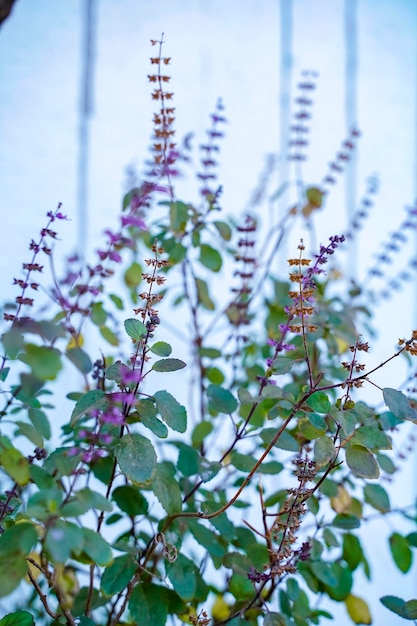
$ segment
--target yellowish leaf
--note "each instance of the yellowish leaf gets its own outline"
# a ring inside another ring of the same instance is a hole
[[[363,624],[368,625],[372,623],[372,619],[367,603],[361,598],[352,594],[350,594],[346,597],[345,602],[348,613],[352,620],[356,624]]]

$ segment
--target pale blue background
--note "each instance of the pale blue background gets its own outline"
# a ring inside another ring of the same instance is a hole
[[[223,97],[229,122],[221,156],[225,212],[239,214],[256,182],[264,154],[279,149],[279,48],[280,6],[277,0],[98,0],[97,42],[89,183],[89,244],[97,247],[103,228],[116,226],[127,165],[133,163],[141,172],[151,132],[152,105],[146,76],[149,72],[150,40],[165,32],[166,54],[172,57],[171,75],[177,110],[176,128],[179,138],[191,129],[199,135],[193,142],[198,146],[217,97]],[[62,251],[67,252],[77,244],[77,176],[79,87],[81,72],[81,1],[19,0],[10,19],[0,28],[0,201],[2,244],[0,263],[2,298],[14,296],[10,278],[18,273],[21,261],[27,258],[27,244],[43,225],[45,213],[61,201],[72,222],[60,225]],[[416,192],[416,76],[417,6],[413,0],[358,0],[358,123],[363,133],[357,154],[358,195],[365,177],[376,171],[381,178],[381,190],[371,217],[359,240],[358,277],[363,276],[381,239],[402,220],[403,205],[413,203]],[[293,84],[297,82],[302,69],[316,69],[320,75],[315,99],[310,162],[305,167],[305,181],[318,183],[345,135],[345,49],[342,0],[293,0]],[[370,593],[363,583],[353,591],[367,598],[390,593],[410,598],[417,588],[411,576],[404,578],[392,568],[385,543],[382,549],[379,538],[397,527],[397,517],[372,523],[366,535],[373,561],[375,582]],[[380,306],[377,322],[382,334],[367,362],[376,362],[393,351],[397,337],[407,335],[416,324],[415,306],[416,290],[410,287],[391,303]],[[343,177],[316,221],[321,241],[345,229],[345,193]],[[415,496],[415,462],[391,486],[393,502],[410,503]],[[378,378],[378,384],[394,386],[402,381],[405,369],[396,363]],[[373,602],[374,623],[400,626],[404,623]],[[342,606],[337,624],[348,623]],[[406,254],[415,254],[415,239],[411,240]],[[178,186],[185,195],[191,189],[185,181]],[[293,237],[306,236],[301,226]],[[341,254],[343,268],[350,262]]]

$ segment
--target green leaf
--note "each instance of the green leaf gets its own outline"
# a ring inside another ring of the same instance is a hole
[[[400,391],[390,388],[383,388],[383,394],[384,400],[390,411],[397,417],[401,419],[406,419],[412,421],[413,423],[417,423],[417,411],[411,407],[407,397]]]
[[[107,319],[107,312],[104,310],[102,302],[94,302],[91,306],[91,311],[90,315],[92,323],[97,326],[103,326]]]
[[[226,241],[230,241],[232,235],[232,231],[229,225],[226,223],[222,221],[214,221],[213,224],[215,226],[219,233],[222,238]]]
[[[114,596],[121,591],[126,588],[136,571],[136,565],[133,559],[130,555],[124,555],[114,559],[114,560],[104,571],[101,580],[101,589],[103,594],[108,597]]]
[[[389,544],[391,553],[394,561],[400,571],[404,573],[408,572],[411,566],[412,562],[412,552],[409,545],[407,539],[398,533],[394,532],[389,538]]]
[[[119,339],[117,336],[109,327],[105,326],[100,326],[100,333],[105,340],[111,345],[115,347],[119,347]]]
[[[158,464],[151,483],[151,487],[154,493],[165,510],[169,514],[180,512],[182,509],[182,498],[180,486],[174,476],[175,470],[171,463],[167,462]]]
[[[273,370],[274,375],[282,375],[288,373],[292,368],[295,362],[291,359],[283,357],[277,357],[273,362],[271,366],[272,372]]]
[[[185,407],[180,404],[169,392],[163,390],[155,393],[154,396],[156,407],[162,418],[170,428],[181,433],[185,432],[187,427],[187,415]]]
[[[207,389],[207,395],[212,406],[217,412],[228,414],[232,414],[236,410],[238,405],[237,401],[230,391],[220,386],[211,384]]]
[[[335,414],[336,423],[338,423],[347,437],[351,435],[354,431],[356,424],[356,418],[351,411],[347,410],[346,411],[338,410]]]
[[[389,474],[394,474],[397,470],[397,468],[393,462],[391,458],[386,455],[382,454],[376,454],[376,458],[381,469]]]
[[[84,394],[81,397],[76,403],[71,415],[70,422],[70,426],[74,426],[79,419],[84,415],[94,410],[100,410],[106,407],[107,402],[105,394],[102,390],[97,389],[88,391]]]
[[[158,341],[150,347],[150,351],[157,355],[158,356],[164,357],[168,357],[171,353],[172,352],[172,348],[170,344],[166,342],[160,341]]]
[[[0,537],[0,560],[11,554],[18,552],[24,555],[26,555],[31,552],[38,541],[38,536],[34,524],[27,522],[20,522],[6,529]]]
[[[315,439],[324,435],[327,429],[326,423],[319,416],[311,416],[317,418],[316,425],[311,422],[310,416],[299,419],[298,427],[302,435],[307,439],[311,440]],[[322,426],[318,420],[322,420],[324,422]]]
[[[228,549],[220,542],[220,538],[210,529],[197,520],[188,520],[188,526],[197,543],[205,548],[212,558],[223,557]]]
[[[371,450],[377,451],[383,449],[388,450],[392,448],[391,441],[389,437],[381,430],[377,427],[367,426],[362,426],[356,430],[356,431],[352,442],[357,443],[366,447]]]
[[[195,279],[198,299],[198,303],[202,305],[206,309],[210,311],[215,310],[215,305],[209,294],[208,286],[206,282],[201,279],[197,278]]]
[[[289,451],[296,452],[299,450],[299,444],[291,434],[291,433],[286,430],[281,433],[281,434],[276,444],[277,448]],[[264,443],[268,445],[274,437],[277,432],[275,428],[265,428],[261,431],[260,436]]]
[[[132,481],[137,484],[143,484],[149,481],[152,477],[156,468],[157,463],[157,459],[155,451],[150,441],[141,435],[137,434],[126,434],[121,438],[119,442],[115,447],[114,453],[121,470]]]
[[[355,624],[363,624],[367,625],[372,623],[372,619],[367,603],[361,598],[352,594],[350,594],[345,600],[346,607],[350,617]]]
[[[365,447],[358,445],[352,445],[346,449],[346,460],[347,464],[355,476],[364,478],[373,479],[378,478],[380,473],[378,464],[370,451]]]
[[[20,355],[19,359],[31,367],[32,373],[41,381],[54,380],[59,372],[62,368],[61,355],[59,351],[50,347],[40,346],[33,344],[25,344],[25,352]]]
[[[10,367],[3,367],[5,368],[0,368],[0,381],[3,382],[7,379],[8,374],[10,370]],[[0,623],[1,625],[1,621]]]
[[[195,448],[199,447],[206,437],[212,432],[213,428],[213,424],[208,421],[203,421],[198,424],[195,427],[192,434],[192,443]]]
[[[129,601],[129,611],[135,623],[141,626],[154,626],[165,625],[167,620],[169,599],[168,591],[165,587],[147,583],[139,583],[134,588]]]
[[[114,303],[117,309],[121,311],[124,309],[124,305],[123,301],[120,297],[115,294],[109,294],[109,296],[110,300]]]
[[[138,489],[138,488],[128,485],[124,485],[116,488],[112,493],[112,498],[121,510],[127,513],[129,516],[133,517],[140,515],[146,514],[148,510],[148,503],[146,499]]]
[[[27,513],[32,517],[41,520],[45,520],[50,517],[58,515],[59,509],[63,496],[62,491],[55,486],[48,489],[43,489],[40,491],[33,494],[29,499],[27,506]]]
[[[157,418],[157,411],[155,405],[151,400],[147,399],[142,399],[135,404],[141,422],[144,426],[152,431],[156,435],[161,438],[166,438],[168,435],[168,430],[165,424]]]
[[[7,615],[0,619],[0,626],[35,626],[34,618],[29,612],[25,611],[17,611]]]
[[[79,371],[85,374],[89,373],[92,370],[93,366],[92,362],[89,356],[86,352],[79,348],[74,348],[66,351],[66,355],[68,359],[72,362]]]
[[[407,601],[404,606],[403,610],[405,619],[413,620],[417,619],[417,599],[412,599],[414,600]]]
[[[170,216],[170,226],[171,230],[174,235],[180,235],[185,232],[186,226],[188,219],[188,214],[189,210],[187,205],[184,202],[178,201],[170,203],[169,218]]]
[[[19,421],[15,421],[16,425],[19,427],[15,434],[16,436],[21,435],[25,436],[30,441],[39,448],[43,448],[44,444],[43,438],[39,433],[32,425],[25,422]]]
[[[16,589],[22,580],[27,574],[27,563],[25,558],[20,554],[14,553],[5,558],[0,560],[0,578],[1,582],[0,589],[0,597],[6,597]]]
[[[53,563],[64,563],[70,558],[71,553],[78,554],[82,551],[84,541],[83,530],[74,524],[64,521],[58,520],[48,528],[45,539],[44,547]]]
[[[341,513],[336,515],[332,523],[335,528],[346,530],[352,530],[360,527],[360,520],[354,515],[345,513]]]
[[[197,474],[199,470],[199,463],[198,465],[199,456],[198,451],[194,448],[183,443],[178,444],[179,450],[179,454],[178,458],[177,467],[183,476],[192,476]]]
[[[183,600],[188,601],[192,600],[195,594],[197,581],[195,567],[192,561],[180,553],[174,562],[166,562],[165,566],[167,575],[177,593]]]
[[[349,533],[345,533],[343,537],[343,558],[349,566],[349,567],[353,572],[363,560],[363,552],[360,541],[357,536]]]
[[[127,269],[124,275],[124,280],[127,287],[131,289],[136,289],[142,280],[142,268],[137,262],[133,262]]]
[[[337,578],[332,571],[330,564],[323,561],[311,561],[311,569],[313,573],[320,581],[329,586],[332,587],[336,586],[338,582]]]
[[[321,436],[315,440],[314,447],[314,459],[316,463],[319,467],[326,465],[333,458],[335,454],[335,448],[333,442],[331,438],[326,436]]]
[[[269,612],[264,616],[263,626],[286,626],[287,622],[285,618],[281,613],[273,612]]]
[[[124,324],[125,330],[128,336],[135,340],[139,340],[146,336],[147,332],[146,326],[140,321],[134,318],[130,318],[126,320],[125,319]]]
[[[24,485],[28,483],[30,477],[29,472],[29,464],[27,459],[18,449],[11,447],[0,451],[0,462],[7,474],[20,485]]]
[[[217,272],[221,269],[222,265],[222,258],[220,254],[217,250],[206,244],[202,244],[200,248],[200,263],[212,271]]]
[[[106,566],[112,561],[113,557],[112,551],[109,545],[99,533],[87,528],[81,528],[84,535],[84,541],[83,552],[89,556],[94,564],[101,566]]]
[[[399,598],[399,597],[387,595],[380,598],[380,602],[387,608],[391,611],[400,616],[404,618],[404,611],[405,601]]]
[[[417,547],[417,532],[412,532],[408,534],[406,538],[410,546]]]
[[[375,484],[367,484],[364,488],[364,493],[365,501],[369,504],[374,508],[384,513],[390,510],[390,502],[388,494],[382,486]]]
[[[331,405],[326,393],[321,391],[317,391],[306,401],[306,404],[316,412],[326,414],[331,410]]]
[[[45,413],[41,409],[30,408],[28,411],[28,416],[34,427],[39,433],[43,437],[48,440],[51,436],[51,430],[50,426],[49,421]]]
[[[154,362],[152,366],[152,370],[158,372],[169,372],[176,371],[182,369],[186,367],[186,363],[179,359],[173,358],[167,358]]]

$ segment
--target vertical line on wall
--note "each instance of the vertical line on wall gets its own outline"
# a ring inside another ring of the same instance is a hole
[[[357,25],[358,7],[357,0],[345,0],[344,24],[345,46],[345,104],[346,136],[349,136],[352,129],[357,127],[358,122],[357,115],[357,86],[358,64],[358,30]],[[346,166],[346,192],[345,197],[347,222],[349,223],[356,209],[357,193],[357,153],[358,147],[352,152],[350,160]],[[357,243],[354,239],[350,244],[351,254],[348,255],[348,263],[347,272],[349,278],[354,279],[357,277],[358,250]]]
[[[79,129],[78,172],[78,213],[77,236],[77,250],[81,258],[84,259],[87,251],[88,231],[88,191],[90,132],[90,120],[93,110],[93,88],[95,53],[95,44],[96,0],[85,0],[81,3],[83,8],[82,21],[82,40],[81,61],[82,65],[80,91]]]

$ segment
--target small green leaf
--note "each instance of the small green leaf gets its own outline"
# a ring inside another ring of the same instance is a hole
[[[171,230],[173,234],[178,235],[185,233],[186,226],[188,219],[188,207],[185,203],[180,201],[170,202],[170,208],[169,213]]]
[[[319,561],[311,561],[311,569],[315,576],[322,582],[326,585],[332,587],[336,586],[338,581],[329,564],[321,560]]]
[[[378,464],[370,451],[365,447],[358,445],[353,445],[346,449],[346,460],[347,464],[355,476],[364,478],[373,479],[378,478],[380,473]]]
[[[180,404],[169,392],[161,390],[155,393],[154,396],[156,407],[162,418],[169,427],[178,432],[185,433],[187,426],[187,415],[185,407]]]
[[[398,597],[394,596],[387,595],[380,598],[380,602],[387,608],[391,611],[400,616],[404,618],[404,611],[405,601]]]
[[[392,474],[396,472],[397,468],[393,462],[391,458],[386,455],[382,454],[376,454],[376,458],[381,469],[389,474]]]
[[[354,515],[345,513],[341,513],[336,515],[332,523],[334,527],[345,530],[352,530],[360,527],[360,520]]]
[[[192,443],[195,448],[199,447],[206,437],[212,432],[213,428],[213,424],[208,421],[203,421],[198,424],[195,427],[192,434]]]
[[[209,294],[208,286],[206,282],[201,279],[197,278],[195,279],[198,299],[198,303],[202,305],[206,309],[210,311],[215,310],[215,305]]]
[[[99,533],[87,528],[81,528],[84,535],[84,541],[83,552],[89,556],[94,564],[101,566],[106,566],[112,561],[113,557],[112,551],[109,545]]]
[[[222,238],[226,241],[231,241],[232,231],[229,225],[226,223],[222,221],[214,221],[213,224],[215,226],[219,233]]]
[[[217,385],[210,384],[207,390],[207,395],[212,406],[217,412],[228,414],[232,414],[236,410],[238,405],[237,401],[230,391]]]
[[[102,326],[106,323],[107,317],[107,312],[104,310],[102,302],[94,302],[91,306],[91,311],[90,315],[92,323],[97,326]]]
[[[58,350],[50,347],[40,346],[33,344],[26,344],[24,353],[20,355],[19,359],[31,367],[33,374],[41,381],[54,380],[61,369],[62,369],[61,354]]]
[[[3,367],[5,368],[0,368],[0,381],[3,382],[5,381],[7,377],[10,370],[10,367]],[[1,625],[1,620],[0,623]]]
[[[178,483],[174,476],[175,470],[170,462],[163,462],[158,465],[155,472],[151,483],[151,487],[156,496],[163,507],[168,514],[179,513],[182,509],[182,500],[181,491]]]
[[[51,430],[50,426],[49,421],[45,413],[41,409],[30,408],[28,411],[28,416],[34,427],[39,433],[43,437],[48,440],[51,436]]]
[[[390,411],[397,417],[401,419],[406,419],[412,421],[413,423],[417,423],[417,411],[411,407],[408,399],[402,392],[391,388],[383,388],[383,394],[384,400]]]
[[[360,541],[357,536],[349,533],[345,533],[343,537],[343,558],[347,563],[353,572],[363,560],[363,552]]]
[[[124,305],[123,301],[120,297],[115,294],[109,294],[109,296],[110,300],[114,303],[117,309],[121,311],[124,309]]]
[[[34,618],[29,612],[25,611],[17,611],[6,615],[0,619],[0,626],[35,626]]]
[[[186,363],[179,359],[173,358],[166,358],[155,362],[152,366],[152,371],[163,372],[169,372],[176,371],[182,369],[186,367]]]
[[[79,348],[74,348],[66,351],[66,355],[68,359],[72,362],[79,371],[85,374],[89,373],[92,370],[93,366],[92,362],[89,356],[86,352]]]
[[[367,426],[362,426],[356,430],[352,442],[362,445],[371,450],[377,451],[383,449],[388,450],[392,448],[391,441],[389,437],[381,430],[377,427]]]
[[[72,412],[69,425],[73,427],[80,418],[81,417],[86,414],[93,410],[102,409],[106,406],[107,402],[105,394],[102,390],[95,389],[97,390],[91,390],[82,395],[82,397],[77,401],[75,406]]]
[[[403,610],[405,619],[413,620],[417,619],[417,599],[412,599],[414,600],[407,601],[404,606]]]
[[[148,482],[152,477],[156,468],[157,460],[155,451],[150,441],[141,435],[137,434],[126,434],[121,438],[114,451],[117,461],[123,473],[131,480],[135,483],[140,484]]]
[[[0,560],[5,558],[8,555],[18,552],[24,555],[26,555],[31,552],[38,541],[38,536],[34,524],[27,522],[21,522],[6,529],[0,537]]]
[[[142,280],[142,268],[137,262],[133,262],[126,271],[124,275],[124,280],[127,287],[131,289],[136,289]]]
[[[275,612],[269,612],[264,616],[263,626],[286,626],[287,622],[283,614]]]
[[[158,586],[150,583],[139,583],[134,588],[129,601],[129,611],[135,623],[141,626],[157,626],[166,624],[168,612],[169,600],[168,592],[171,591],[162,586]]]
[[[377,484],[367,484],[364,488],[364,493],[365,501],[369,504],[374,508],[384,513],[390,510],[390,503],[388,494],[383,487]]]
[[[283,357],[277,357],[273,362],[271,366],[274,375],[282,375],[288,373],[292,368],[295,362],[291,359]]]
[[[27,574],[27,563],[25,558],[22,554],[14,553],[5,558],[0,560],[0,580],[2,581],[0,587],[0,597],[6,597],[16,589],[22,580]]]
[[[55,563],[65,563],[70,557],[72,553],[79,554],[83,547],[84,539],[82,529],[74,524],[64,521],[58,520],[48,528],[44,542],[44,546],[51,560]]]
[[[16,436],[21,435],[25,436],[30,441],[39,448],[43,448],[44,444],[43,439],[39,432],[30,424],[20,421],[15,421],[16,425],[19,427],[15,434]]]
[[[326,465],[333,458],[335,454],[335,448],[333,442],[331,438],[326,436],[321,436],[315,440],[314,447],[314,459],[319,467]]]
[[[217,272],[221,269],[222,265],[222,258],[220,254],[217,250],[206,244],[202,244],[200,248],[200,263],[212,271]]]
[[[129,516],[133,517],[140,515],[146,514],[148,510],[148,502],[136,486],[124,485],[115,489],[112,494],[112,498],[121,510],[127,513]]]
[[[392,556],[395,563],[400,571],[404,573],[408,572],[411,566],[412,562],[412,552],[410,548],[409,543],[406,538],[398,533],[394,532],[389,538],[389,543]]]
[[[174,589],[181,598],[186,601],[190,601],[194,596],[197,584],[195,567],[192,561],[180,553],[174,562],[165,562],[166,573],[174,588]]]
[[[115,347],[119,346],[119,339],[117,336],[109,327],[105,326],[100,326],[100,333],[105,340],[111,345]]]
[[[116,558],[104,571],[101,580],[101,589],[104,595],[108,597],[114,596],[121,591],[126,588],[133,576],[136,570],[136,565],[133,559],[130,555],[124,555]]]
[[[172,348],[170,344],[166,342],[160,341],[158,341],[150,347],[150,351],[157,355],[158,356],[164,357],[168,357],[171,353],[172,352]]]
[[[143,338],[147,334],[147,330],[145,325],[140,321],[134,318],[130,318],[124,321],[124,325],[126,332],[128,336],[135,340],[139,340]]]
[[[331,408],[331,405],[326,393],[321,391],[317,391],[306,401],[306,404],[316,412],[325,414],[329,412]]]

